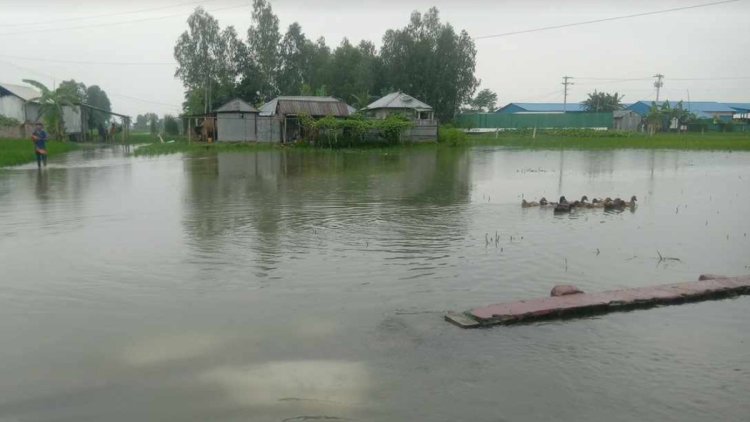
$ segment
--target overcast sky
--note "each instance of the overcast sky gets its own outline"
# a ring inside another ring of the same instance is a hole
[[[665,76],[662,99],[750,102],[750,0],[742,0],[714,6],[495,38],[477,39],[477,77],[482,80],[482,86],[498,93],[500,106],[509,102],[563,102],[561,79],[565,74],[574,77],[568,101],[582,101],[594,89],[624,93],[626,102],[655,99],[652,75],[662,72]],[[71,78],[89,85],[99,84],[109,95],[115,111],[135,116],[149,111],[178,114],[184,93],[180,81],[174,78],[173,49],[177,37],[187,28],[186,17],[200,4],[224,26],[233,25],[243,37],[250,23],[252,0],[141,0],[119,1],[87,0],[0,0],[0,81],[17,84],[28,77],[49,84]],[[308,38],[325,37],[329,46],[336,46],[345,36],[355,43],[364,38],[379,44],[386,29],[405,27],[413,10],[425,11],[433,5],[439,8],[442,19],[476,37],[707,3],[717,0],[639,0],[619,1],[503,0],[426,1],[396,0],[273,0],[273,10],[279,18],[282,34],[291,22],[299,22]]]

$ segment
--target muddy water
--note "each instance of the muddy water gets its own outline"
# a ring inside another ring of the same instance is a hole
[[[553,283],[573,283],[589,291],[695,279],[701,273],[750,274],[750,154],[721,152],[623,151],[611,152],[518,151],[490,148],[463,150],[420,148],[405,151],[345,153],[274,151],[197,157],[132,158],[119,149],[87,150],[56,159],[41,173],[31,164],[0,171],[0,421],[221,421],[340,420],[521,421],[745,420],[750,412],[750,297],[607,315],[587,319],[465,332],[442,321],[442,312],[547,294]],[[594,209],[557,217],[547,210],[521,209],[520,200],[560,196],[638,196],[636,212],[608,213]],[[680,259],[659,262],[657,254]]]

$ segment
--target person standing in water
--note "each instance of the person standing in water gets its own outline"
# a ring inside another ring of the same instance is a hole
[[[47,154],[46,143],[48,138],[48,134],[44,130],[42,122],[35,125],[35,130],[32,135],[32,140],[35,146],[35,151],[38,168],[42,168],[42,163],[46,168],[47,162]]]

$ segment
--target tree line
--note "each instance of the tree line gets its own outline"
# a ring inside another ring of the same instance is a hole
[[[371,41],[363,40],[355,44],[345,37],[336,48],[329,47],[323,37],[313,41],[307,37],[298,22],[291,23],[282,36],[278,19],[267,0],[254,0],[249,27],[242,37],[232,25],[222,29],[217,19],[199,6],[187,20],[188,28],[176,41],[174,56],[178,64],[175,75],[181,79],[185,88],[184,111],[189,114],[200,114],[214,109],[235,97],[259,105],[279,95],[328,95],[338,97],[359,109],[386,93],[398,90],[405,92],[431,105],[440,120],[450,120],[463,104],[472,104],[472,96],[481,82],[475,77],[476,49],[473,41],[465,30],[456,31],[451,24],[441,22],[438,9],[433,7],[425,13],[413,12],[407,25],[403,28],[387,30],[382,39],[382,47],[378,50]],[[485,92],[482,104],[497,101]]]

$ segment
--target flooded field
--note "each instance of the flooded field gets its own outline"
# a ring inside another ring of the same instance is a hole
[[[668,421],[745,420],[750,412],[750,297],[605,315],[586,319],[464,331],[443,321],[444,313],[498,302],[547,295],[553,284],[574,283],[586,292],[696,279],[700,273],[750,274],[750,153],[655,151],[523,151],[488,147],[468,149],[428,148],[364,152],[269,151],[196,157],[131,158],[121,149],[81,150],[53,160],[39,173],[34,164],[0,170],[0,421],[292,421],[315,420],[402,421]],[[597,208],[556,216],[549,210],[520,208],[521,199],[555,198],[562,194],[569,198],[637,195],[640,204],[635,212],[607,213]],[[658,253],[680,260],[659,261]]]

